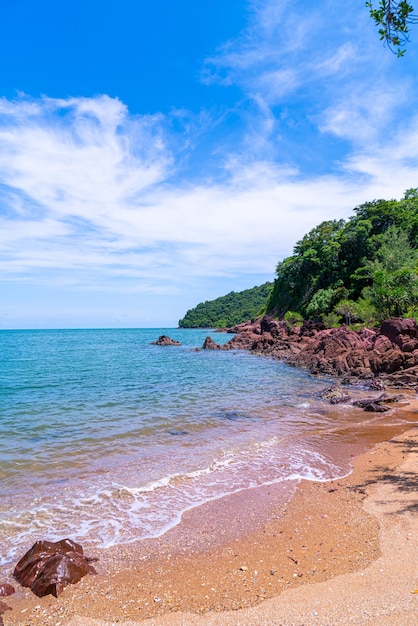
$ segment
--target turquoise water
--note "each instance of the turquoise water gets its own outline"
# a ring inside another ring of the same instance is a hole
[[[1,565],[8,567],[37,539],[70,537],[89,545],[104,547],[161,534],[177,523],[185,510],[226,494],[263,484],[307,478],[325,480],[348,473],[348,459],[334,458],[325,445],[335,439],[335,432],[348,417],[330,412],[314,395],[328,383],[277,362],[238,351],[216,352],[197,350],[210,332],[203,330],[155,329],[100,330],[0,331],[0,421],[2,434],[0,442],[0,505]],[[150,344],[164,333],[182,342],[180,347],[161,347]],[[218,344],[227,341],[232,335],[211,334]]]

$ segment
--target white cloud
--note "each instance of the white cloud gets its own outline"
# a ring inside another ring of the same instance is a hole
[[[104,97],[89,101],[38,101],[35,106],[22,105],[29,112],[22,120],[22,106],[9,103],[0,130],[0,171],[3,188],[3,215],[0,220],[0,247],[3,278],[26,277],[47,281],[65,279],[84,288],[90,284],[103,288],[121,279],[128,290],[136,280],[139,289],[181,283],[191,278],[231,275],[244,272],[272,273],[276,262],[291,251],[296,240],[322,220],[347,216],[358,202],[375,197],[377,189],[386,191],[377,195],[397,196],[412,183],[413,167],[404,160],[418,152],[381,150],[379,159],[366,151],[352,156],[337,174],[307,177],[296,170],[283,167],[271,161],[248,161],[235,156],[226,161],[224,181],[185,185],[173,181],[169,166],[173,158],[167,148],[160,118],[132,118],[121,103]],[[387,174],[396,164],[398,173],[396,181]]]

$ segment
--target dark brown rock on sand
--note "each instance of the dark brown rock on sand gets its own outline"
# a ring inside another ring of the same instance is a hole
[[[24,587],[29,587],[36,596],[40,597],[51,594],[57,597],[67,585],[76,583],[87,574],[97,574],[95,570],[90,563],[98,559],[86,557],[83,553],[83,547],[69,539],[64,539],[58,542],[42,541],[36,542],[17,564],[12,576]]]

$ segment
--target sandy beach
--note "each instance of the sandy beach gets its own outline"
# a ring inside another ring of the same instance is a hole
[[[412,626],[418,622],[418,457],[417,407],[415,403],[392,412],[405,418],[403,426],[395,419],[374,435],[374,445],[353,460],[354,471],[343,479],[327,482],[302,482],[291,499],[283,498],[283,485],[265,486],[209,503],[186,513],[179,525],[161,537],[98,553],[97,576],[87,576],[76,585],[68,587],[57,600],[51,596],[39,598],[16,585],[17,594],[4,599],[12,609],[3,615],[4,625],[105,626],[120,624],[152,626],[255,625],[283,626],[334,625]]]

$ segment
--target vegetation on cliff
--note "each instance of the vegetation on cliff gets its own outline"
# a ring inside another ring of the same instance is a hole
[[[339,321],[361,321],[367,324],[380,321],[391,316],[414,315],[418,312],[418,188],[408,190],[400,201],[377,200],[360,205],[349,220],[339,220],[325,221],[310,231],[295,245],[293,255],[277,264],[275,282],[266,310],[280,318],[291,312],[299,313],[303,318],[321,319],[330,325]]]
[[[304,319],[322,321],[328,326],[336,326],[342,322],[348,324],[357,323],[370,326],[393,316],[418,317],[418,188],[407,190],[401,200],[376,200],[362,204],[354,209],[354,215],[347,220],[324,221],[309,232],[295,245],[293,254],[277,264],[275,281],[237,293],[233,292],[215,300],[203,303],[192,309],[179,322],[180,327],[224,327],[239,324],[263,313],[285,320],[291,325],[300,323]]]
[[[226,295],[213,300],[198,304],[195,308],[189,310],[183,318],[178,322],[180,328],[219,328],[232,326],[257,317],[265,306],[270,294],[274,283],[268,282],[262,285],[254,287],[240,292],[233,291]]]

